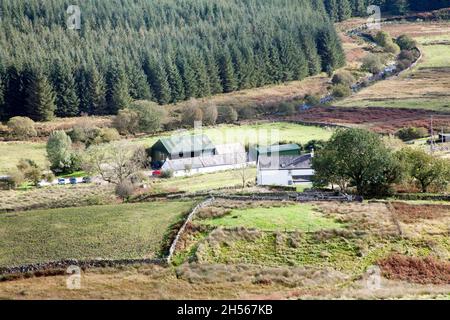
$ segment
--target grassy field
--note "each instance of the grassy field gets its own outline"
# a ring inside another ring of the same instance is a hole
[[[105,204],[112,204],[117,201],[114,192],[114,186],[100,186],[93,184],[80,184],[76,185],[53,186],[42,188],[37,188],[33,187],[28,190],[4,190],[0,191],[0,213],[11,210],[20,211],[34,209],[44,209],[66,207],[74,207]]]
[[[4,214],[0,214],[0,266],[18,265],[64,259],[94,259],[98,258],[115,259],[152,258],[159,254],[163,239],[171,225],[179,221],[184,213],[192,207],[192,202],[183,202],[159,202],[105,206],[96,206],[77,208],[56,209]]]
[[[234,227],[254,228],[267,231],[297,231],[311,232],[326,229],[340,229],[342,225],[331,220],[323,217],[316,211],[314,205],[303,204],[284,207],[264,208],[236,209],[224,217],[214,219],[202,220],[201,223],[212,226]]]
[[[15,169],[17,164],[19,160],[24,159],[29,159],[33,160],[40,165],[43,166],[46,164],[46,155],[45,144],[41,143],[12,142],[0,142],[0,174],[6,174],[10,170]]]
[[[394,25],[386,26],[386,30],[396,36],[403,33],[411,35],[419,42],[423,54],[423,58],[419,64],[412,70],[403,74],[399,77],[384,81],[380,81],[350,97],[336,103],[337,106],[352,107],[379,107],[425,109],[446,112],[450,112],[450,95],[449,91],[450,83],[450,44],[434,44],[431,42],[447,41],[450,33],[450,24],[446,23],[441,24],[417,23],[412,24]]]
[[[168,192],[174,192],[183,191],[188,192],[207,191],[209,190],[227,187],[238,187],[242,186],[242,170],[228,171],[207,174],[197,175],[186,177],[173,178],[165,180],[164,179],[158,180],[152,184],[153,193]],[[256,168],[249,167],[245,171],[246,182],[254,182],[256,175]]]

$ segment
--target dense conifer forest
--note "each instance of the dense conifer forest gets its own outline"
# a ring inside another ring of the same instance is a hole
[[[354,16],[366,15],[368,4],[376,4],[393,13],[402,13],[408,10],[430,10],[450,5],[448,0],[255,0],[107,0],[85,0],[79,3],[79,20],[76,8],[69,9],[73,1],[63,0],[1,0],[0,6],[0,119],[4,120],[17,115],[28,116],[35,120],[48,120],[55,116],[63,117],[84,114],[98,115],[113,114],[125,107],[134,99],[151,99],[161,104],[174,103],[187,99],[305,78],[323,71],[329,72],[343,65],[345,60],[340,40],[331,22],[344,20]],[[80,29],[71,30],[68,24],[80,21]]]
[[[155,0],[88,0],[80,2],[81,30],[68,30],[67,21],[77,10],[66,12],[72,1],[60,0],[1,0],[0,7],[2,18],[0,24],[0,113],[3,119],[18,115],[28,116],[35,120],[48,120],[54,115],[64,117],[84,113],[96,115],[113,114],[127,106],[132,99],[151,99],[161,104],[174,103],[193,97],[200,97],[298,79],[342,66],[345,60],[339,38],[328,16],[322,0],[215,0]]]

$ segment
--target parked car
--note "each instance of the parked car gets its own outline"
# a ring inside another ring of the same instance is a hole
[[[77,184],[77,178],[73,177],[71,178],[70,178],[69,182],[70,180],[70,184],[74,185]]]
[[[91,183],[92,181],[91,177],[83,177],[82,179],[82,183]]]
[[[58,185],[65,185],[66,184],[66,180],[63,178],[59,178],[58,181]]]
[[[159,170],[155,170],[152,172],[152,176],[154,177],[158,177],[161,176],[161,171]]]

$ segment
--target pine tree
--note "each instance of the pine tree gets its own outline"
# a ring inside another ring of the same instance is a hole
[[[339,13],[338,0],[325,0],[325,7],[332,21],[335,22],[339,21]]]
[[[26,96],[26,101],[27,115],[32,119],[36,121],[50,121],[54,116],[54,112],[56,108],[55,103],[55,94],[53,91],[49,81],[42,72],[42,71],[30,69],[27,73],[28,77],[27,81]]]
[[[94,66],[89,72],[87,78],[88,105],[88,109],[90,114],[97,115],[104,115],[108,114],[108,107],[106,99],[106,83],[102,75],[98,71]]]
[[[318,53],[316,43],[312,36],[309,32],[304,32],[306,33],[302,33],[300,37],[303,44],[303,49],[305,56],[308,65],[309,75],[314,75],[320,72],[322,68],[321,66],[322,64],[320,55]]]
[[[107,87],[107,102],[109,109],[109,114],[116,114],[120,110],[126,108],[130,105],[132,99],[129,94],[129,88],[128,83],[123,66],[119,63],[111,63],[109,72],[108,76]]]
[[[221,80],[219,74],[219,68],[213,53],[209,50],[205,55],[205,59],[207,72],[209,77],[210,90],[212,94],[216,94],[223,93],[223,88]]]
[[[0,73],[0,119],[4,119],[6,115],[5,116],[6,111],[4,103],[5,103],[4,98],[5,92],[4,94],[5,88],[1,75]]]
[[[170,102],[172,103],[176,103],[185,99],[185,93],[184,89],[183,80],[176,65],[175,64],[171,56],[167,56],[164,61],[165,63],[165,68],[169,85],[171,89],[171,94],[172,94]]]
[[[14,65],[7,68],[6,73],[5,98],[4,96],[5,103],[4,112],[6,118],[17,116],[26,116],[27,114],[26,104],[25,97],[26,97],[25,88],[26,86],[24,76],[24,71],[20,70]]]
[[[318,48],[319,53],[322,59],[322,65],[323,71],[330,72],[335,69],[341,67],[345,64],[345,57],[343,52],[341,43],[337,34],[332,30],[325,30],[327,29],[321,31],[319,35]]]
[[[205,64],[201,55],[197,52],[196,54],[190,56],[190,63],[193,69],[197,83],[197,89],[195,95],[198,98],[202,97],[209,96],[211,93],[208,74],[207,75],[207,70]]]
[[[339,0],[338,5],[338,15],[339,21],[344,21],[352,17],[352,9],[351,5],[350,0]]]
[[[74,77],[70,69],[67,65],[60,61],[59,61],[54,65],[54,69],[51,78],[54,90],[56,94],[56,109],[55,114],[59,117],[71,117],[75,116],[79,114],[79,101],[77,93],[77,89]]]
[[[198,90],[197,81],[195,77],[195,73],[191,66],[190,65],[183,56],[179,55],[177,58],[177,65],[181,73],[184,85],[185,91],[185,95],[186,99],[193,97],[194,97]]]
[[[148,82],[152,89],[153,94],[157,101],[161,104],[168,104],[171,100],[171,95],[170,88],[166,73],[164,66],[159,63],[155,57],[148,57],[145,62],[144,65],[145,72],[147,76]]]
[[[222,81],[222,85],[224,89],[224,92],[227,93],[231,92],[237,89],[238,85],[234,70],[232,61],[230,53],[228,49],[224,49],[224,51],[220,57],[219,63],[220,75]]]
[[[130,80],[129,83],[130,96],[136,100],[148,100],[152,98],[152,94],[147,79],[146,75],[141,67],[136,66],[136,64],[132,63],[127,66],[127,73]]]

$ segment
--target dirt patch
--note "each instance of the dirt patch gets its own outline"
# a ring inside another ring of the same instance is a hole
[[[408,257],[400,255],[392,255],[386,259],[379,261],[378,264],[382,270],[384,277],[394,280],[400,280],[422,284],[450,284],[450,262],[441,261],[431,257],[424,258]]]
[[[413,205],[405,203],[399,202],[395,202],[391,204],[395,210],[396,217],[402,222],[409,224],[416,223],[417,221],[422,219],[431,220],[439,219],[450,215],[450,206],[446,205],[437,205],[429,204]]]

